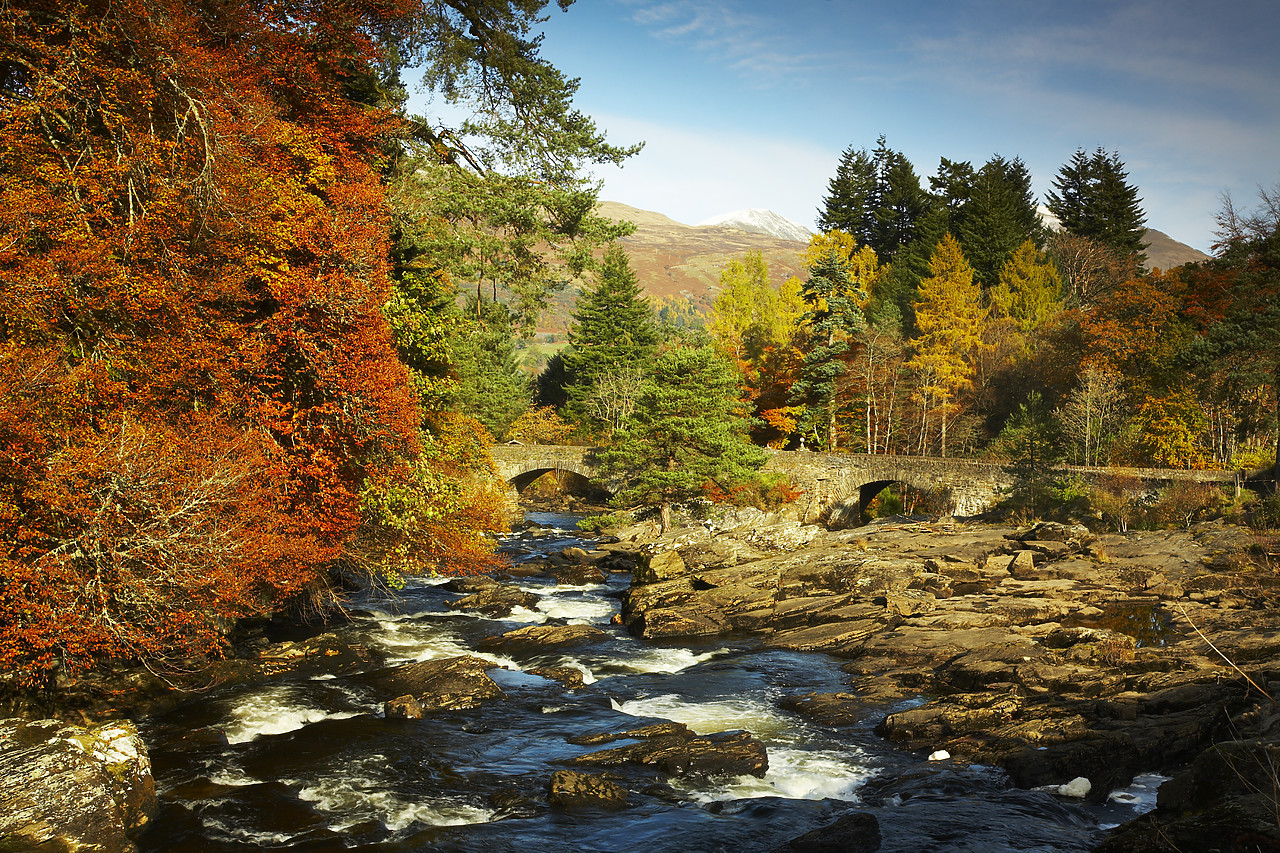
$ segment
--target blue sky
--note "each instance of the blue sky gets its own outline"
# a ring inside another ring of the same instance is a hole
[[[996,153],[1026,161],[1040,199],[1075,148],[1118,151],[1142,195],[1149,225],[1207,252],[1224,190],[1251,208],[1258,186],[1275,186],[1280,178],[1280,4],[1272,0],[1045,3],[1031,0],[865,2],[842,0],[578,0],[565,14],[551,4],[542,54],[568,75],[582,79],[576,102],[618,144],[644,140],[646,148],[621,169],[601,169],[602,196],[693,224],[736,208],[766,207],[811,228],[841,153],[846,147],[873,148],[879,135],[909,157],[926,183],[942,156],[979,165]]]

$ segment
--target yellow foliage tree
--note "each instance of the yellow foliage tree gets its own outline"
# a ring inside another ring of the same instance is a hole
[[[918,300],[915,304],[918,335],[909,342],[914,356],[904,366],[916,376],[916,389],[913,399],[919,404],[921,414],[920,451],[927,449],[930,416],[938,418],[941,456],[946,456],[948,418],[958,411],[957,400],[959,393],[969,386],[973,372],[973,360],[982,346],[982,328],[986,313],[980,305],[980,289],[957,241],[948,233],[937,245],[929,264],[930,275],[921,281]]]

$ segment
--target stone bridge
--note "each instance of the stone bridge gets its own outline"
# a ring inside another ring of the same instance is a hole
[[[967,459],[788,451],[771,451],[763,471],[786,474],[802,495],[799,506],[803,521],[826,521],[836,527],[858,522],[864,507],[885,487],[896,482],[943,498],[952,514],[963,516],[978,514],[996,503],[1000,489],[1013,484],[1001,463]],[[499,445],[491,448],[500,475],[519,491],[550,470],[568,471],[593,481],[596,471],[589,458],[592,448],[542,445]],[[1107,477],[1130,477],[1154,487],[1180,481],[1242,485],[1242,476],[1232,471],[1061,466],[1058,470],[1092,482]],[[595,483],[609,491],[608,484]]]

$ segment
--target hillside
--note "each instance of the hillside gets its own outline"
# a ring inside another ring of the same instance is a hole
[[[614,219],[631,221],[637,225],[637,233],[621,241],[628,251],[643,288],[652,295],[668,297],[682,295],[696,300],[714,291],[721,268],[729,261],[753,250],[760,250],[768,262],[775,283],[780,283],[792,275],[802,275],[800,257],[806,243],[717,225],[693,226],[683,224],[657,213],[640,210],[618,202],[604,201],[599,204],[599,213]]]
[[[729,261],[754,250],[761,251],[769,265],[775,286],[793,275],[804,277],[800,259],[806,243],[720,225],[686,225],[657,212],[644,210],[614,201],[601,201],[598,208],[599,213],[612,219],[630,221],[638,227],[635,233],[621,241],[627,250],[642,287],[651,296],[661,300],[687,298],[704,311],[709,310],[717,291],[719,271]],[[1207,255],[1155,229],[1146,231],[1148,266],[1169,269],[1184,263],[1207,259]],[[555,335],[563,332],[574,305],[576,290],[571,287],[556,298],[538,330]]]

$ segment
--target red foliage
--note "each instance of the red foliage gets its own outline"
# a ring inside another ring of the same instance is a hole
[[[399,126],[393,113],[353,101],[347,94],[378,62],[377,35],[401,26],[408,7],[393,0],[276,5],[135,0],[37,1],[0,7],[0,349],[0,664],[32,684],[111,656],[162,658],[218,653],[215,617],[266,611],[318,581],[361,523],[360,492],[370,477],[392,477],[416,448],[418,413],[380,308],[387,298],[388,218],[378,172],[381,147]]]

